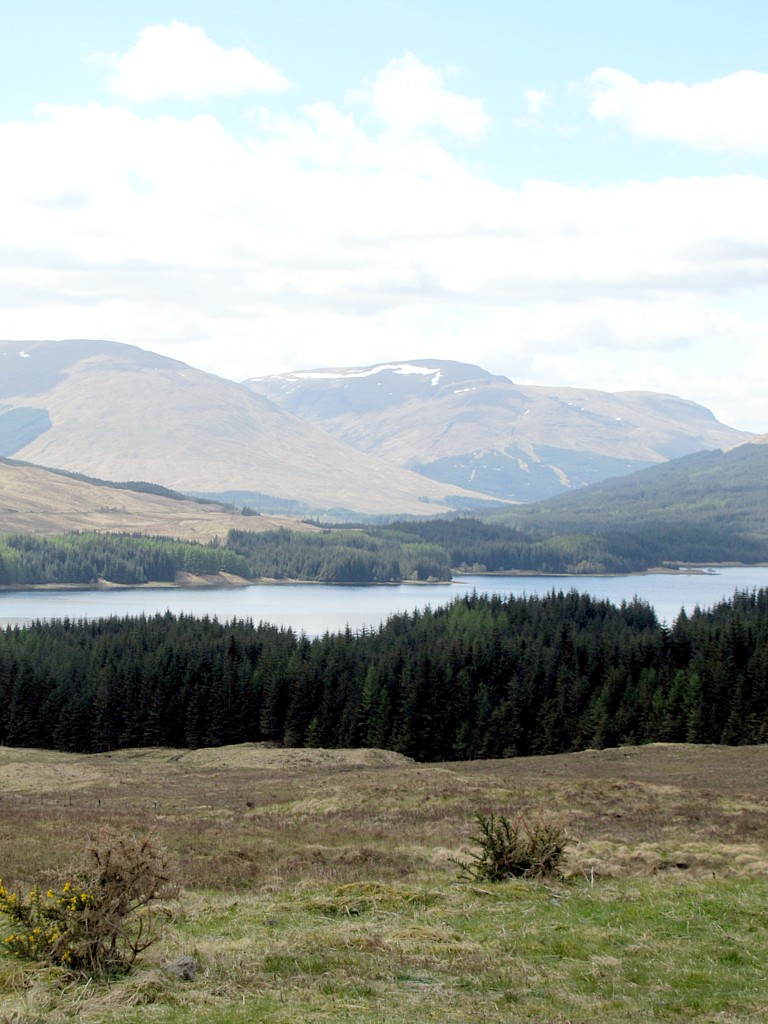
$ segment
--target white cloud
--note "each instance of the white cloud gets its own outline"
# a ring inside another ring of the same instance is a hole
[[[525,104],[525,115],[512,119],[512,125],[517,128],[527,128],[539,122],[544,112],[550,105],[551,101],[548,93],[544,91],[533,88],[529,88],[524,92]]]
[[[507,303],[592,301],[598,295],[652,301],[667,295],[727,294],[759,284],[768,269],[768,181],[746,176],[636,183],[598,188],[532,182],[519,191],[475,176],[436,144],[370,137],[353,119],[329,105],[314,105],[300,118],[266,122],[262,136],[244,143],[232,137],[213,116],[145,118],[122,108],[90,104],[83,107],[43,107],[37,124],[0,126],[0,147],[15,158],[0,165],[0,202],[5,244],[46,254],[57,250],[96,268],[138,260],[165,267],[241,267],[273,288],[283,306],[304,301],[345,307],[353,294],[385,308],[415,301],[475,302],[492,307]]]
[[[82,106],[43,106],[34,122],[0,124],[0,152],[12,152],[15,159],[0,162],[0,301],[6,338],[102,337],[137,343],[234,378],[321,365],[356,365],[396,359],[440,357],[475,362],[519,380],[599,387],[653,387],[706,401],[724,421],[764,430],[764,326],[768,308],[768,180],[744,175],[587,187],[534,181],[517,190],[475,175],[426,129],[436,122],[422,112],[407,131],[380,130],[359,106],[350,113],[326,102],[309,105],[294,116],[265,116],[248,139],[233,136],[214,116],[149,117],[124,108],[93,103]],[[721,374],[712,371],[714,358],[728,361]]]
[[[549,104],[548,94],[544,91],[531,88],[526,91],[526,102],[528,115],[532,117],[538,117],[546,108]]]
[[[768,74],[745,70],[711,81],[689,85],[678,82],[640,82],[632,76],[612,68],[600,68],[589,77],[589,87],[592,97],[590,112],[599,120],[615,120],[626,126],[631,133],[641,138],[675,141],[697,149],[749,154],[768,152]]]
[[[480,99],[472,99],[446,89],[441,72],[420,62],[413,54],[408,53],[404,57],[390,61],[377,75],[373,83],[365,89],[349,92],[350,101],[368,104],[377,118],[397,134],[407,134],[429,126],[438,126],[461,138],[475,141],[482,137],[490,121]]]
[[[257,58],[244,48],[223,49],[208,38],[202,29],[176,21],[171,24],[149,26],[142,31],[137,44],[116,61],[116,74],[111,84],[114,94],[132,101],[146,101],[169,96],[177,96],[190,101],[210,96],[234,96],[252,92],[274,92],[286,89],[289,84],[278,70]]]

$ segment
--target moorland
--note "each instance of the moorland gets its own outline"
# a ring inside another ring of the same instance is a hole
[[[609,1024],[691,1020],[720,1024],[762,1020],[768,1003],[766,963],[768,880],[768,748],[659,744],[536,758],[418,764],[390,751],[296,750],[247,744],[206,750],[135,749],[87,756],[34,750],[0,748],[0,855],[5,883],[49,883],[78,858],[87,838],[106,822],[127,833],[153,830],[170,851],[183,891],[165,907],[163,934],[124,979],[83,979],[56,968],[0,957],[0,1019],[17,1024],[65,1022],[203,1024],[306,1021],[399,1024],[416,1021],[561,1024]],[[569,842],[560,880],[481,883],[460,878],[452,858],[464,859],[472,852],[473,815],[492,812],[544,811],[568,830]],[[185,982],[164,972],[163,964],[182,955],[196,960],[197,978]]]

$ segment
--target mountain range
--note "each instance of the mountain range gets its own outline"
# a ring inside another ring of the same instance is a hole
[[[535,501],[705,449],[726,449],[754,436],[719,423],[708,409],[675,396],[638,391],[613,394],[593,390],[519,385],[474,365],[442,360],[420,360],[352,368],[311,370],[246,380],[247,387],[358,449],[437,481],[479,491],[505,501]]]
[[[177,491],[252,506],[256,511],[348,517],[371,515],[424,515],[486,507],[496,502],[532,501],[703,449],[730,448],[753,436],[720,424],[706,408],[673,396],[634,392],[620,394],[518,385],[468,364],[436,360],[383,364],[371,367],[309,371],[236,383],[131,345],[102,341],[0,342],[0,456],[113,481],[149,481]]]
[[[111,481],[147,480],[185,493],[235,499],[265,511],[310,512],[336,510],[354,513],[422,514],[447,511],[479,502],[476,493],[429,479],[358,450],[238,384],[137,347],[108,341],[70,341],[48,342],[0,342],[0,455],[48,467],[60,468]]]

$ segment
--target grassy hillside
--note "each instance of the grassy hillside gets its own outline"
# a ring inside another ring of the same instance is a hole
[[[181,901],[168,905],[164,935],[125,980],[87,982],[0,955],[0,1019],[18,1024],[79,1020],[101,1024],[160,1021],[166,1024],[314,1021],[367,1024],[557,1022],[623,1024],[686,1020],[729,1022],[760,1020],[768,1000],[765,967],[768,850],[768,747],[730,748],[662,745],[532,759],[418,765],[384,751],[283,750],[249,745],[200,751],[134,750],[88,757],[0,748],[0,858],[5,883],[51,880],[104,822],[129,832],[154,829],[173,854],[184,890]],[[520,808],[544,808],[567,828],[571,841],[562,882],[481,884],[461,881],[450,858],[468,855],[475,810],[513,812]],[[197,960],[198,979],[184,983],[163,973],[162,963],[185,954]]]
[[[139,533],[205,542],[217,537],[224,539],[230,529],[269,530],[288,525],[298,529],[312,529],[294,520],[269,515],[244,517],[231,507],[148,491],[114,487],[6,459],[0,459],[0,534],[25,533],[52,535],[75,531]]]

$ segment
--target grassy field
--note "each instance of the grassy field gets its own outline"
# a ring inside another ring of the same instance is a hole
[[[244,1022],[517,1022],[572,1024],[663,1021],[754,1022],[768,1019],[768,749],[661,745],[529,759],[423,765],[383,751],[280,750],[247,745],[198,751],[150,750],[88,756],[0,748],[0,873],[6,883],[48,882],[78,859],[89,835],[105,822],[127,832],[154,829],[172,853],[183,889],[180,901],[167,904],[164,932],[127,978],[109,983],[74,979],[57,969],[0,958],[0,1024],[70,1021],[230,1024]],[[511,812],[542,809],[562,822],[570,837],[564,879],[551,883],[513,881],[496,885],[461,880],[451,859],[471,853],[475,812]],[[198,978],[185,982],[167,975],[161,965],[181,955],[196,958]]]

